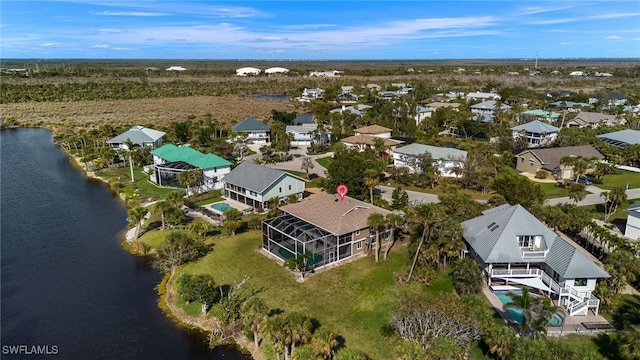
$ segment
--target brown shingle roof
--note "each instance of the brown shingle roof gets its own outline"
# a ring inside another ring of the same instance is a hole
[[[398,145],[400,142],[395,140],[389,139],[385,139],[367,135],[359,134],[361,135],[356,135],[341,139],[342,142],[350,144],[363,144],[372,146],[375,145],[375,139],[384,139],[384,146],[390,147]]]
[[[604,156],[591,145],[583,145],[579,146],[562,147],[552,148],[530,149],[517,154],[520,156],[528,152],[531,153],[539,159],[542,163],[542,168],[546,170],[552,171],[560,165],[560,159],[565,156],[579,156],[588,159],[595,158],[600,159],[604,159]]]
[[[368,126],[356,129],[355,130],[356,133],[365,134],[379,134],[389,132],[391,132],[391,129],[378,125],[371,125],[369,126]]]
[[[281,207],[281,210],[303,220],[337,235],[345,234],[368,227],[367,220],[370,214],[375,213],[379,213],[386,216],[390,211],[383,209],[350,197],[345,197],[342,202],[337,194],[322,193],[311,199]]]
[[[580,111],[575,118],[571,120],[581,125],[596,124],[600,122],[604,122],[608,124],[617,124],[621,121],[614,115],[605,114],[601,113],[593,112]]]

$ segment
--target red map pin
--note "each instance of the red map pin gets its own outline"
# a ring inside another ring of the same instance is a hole
[[[341,184],[336,187],[336,191],[339,196],[341,201],[343,201],[345,196],[348,194],[348,188],[345,184]]]

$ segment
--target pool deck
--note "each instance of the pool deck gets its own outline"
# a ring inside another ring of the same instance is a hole
[[[584,327],[583,323],[609,323],[606,319],[601,316],[593,314],[591,311],[587,316],[572,316],[564,315],[565,321],[564,325],[560,327],[547,326],[547,336],[560,336],[570,334],[596,334],[603,331],[599,330],[590,330]],[[497,297],[488,286],[484,285],[482,291],[483,293],[496,310],[498,313],[509,326],[516,327],[517,323],[513,320],[505,309],[503,305]]]
[[[244,213],[246,209],[252,208],[248,205],[231,199],[225,198],[223,200],[213,203],[206,205],[207,207],[218,214],[222,215],[222,212],[212,207],[212,205],[220,203],[225,203],[238,210]]]

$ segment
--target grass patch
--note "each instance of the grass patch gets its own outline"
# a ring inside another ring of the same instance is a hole
[[[629,185],[629,188],[640,188],[640,173],[633,172],[627,171],[619,170],[614,174],[610,174],[603,176],[602,181],[603,179],[603,184],[593,184],[596,186],[606,190],[611,190],[615,187],[620,186],[625,186]]]
[[[202,206],[217,202],[225,200],[222,196],[217,196],[219,197],[216,197],[208,199],[195,202],[195,205],[198,206]]]
[[[127,196],[127,197],[137,201],[149,201],[162,199],[169,193],[176,191],[176,189],[159,187],[153,183],[149,181],[149,175],[143,172],[141,168],[134,168],[134,183],[131,182],[131,177],[129,167],[117,167],[119,168],[104,169],[97,173],[97,175],[108,180],[110,184],[117,183],[121,184],[122,187],[117,190]]]
[[[179,268],[177,273],[210,273],[219,283],[230,284],[246,276],[250,278],[246,285],[248,289],[256,290],[270,308],[288,311],[298,311],[318,320],[322,326],[326,326],[345,338],[349,346],[370,354],[373,358],[388,359],[393,358],[393,345],[379,334],[381,327],[387,323],[395,307],[398,294],[410,292],[426,292],[434,294],[452,291],[451,278],[445,274],[440,274],[432,286],[413,285],[395,286],[392,273],[401,269],[406,265],[407,255],[405,247],[397,247],[392,250],[387,260],[376,263],[373,257],[366,257],[327,271],[312,275],[303,283],[298,283],[291,272],[258,252],[261,242],[260,231],[250,231],[237,236],[214,240],[214,250],[202,259]]]
[[[315,159],[317,163],[326,169],[333,161],[333,156],[329,156],[327,157],[319,158]]]
[[[439,195],[443,193],[446,186],[453,183],[447,181],[443,181],[441,185],[438,185],[433,188],[421,188],[413,186],[401,184],[397,182],[390,178],[383,180],[380,185],[395,188],[401,187],[404,191],[409,191],[422,192],[420,193]],[[477,191],[459,188],[458,192],[466,194],[470,196],[476,200],[488,200],[494,194],[489,191],[484,195]]]
[[[557,185],[557,183],[538,183],[542,189],[544,195],[544,199],[548,199],[555,198],[565,197],[569,196],[569,192],[567,188],[562,188]]]
[[[143,234],[138,240],[144,246],[147,251],[154,249],[156,250],[160,248],[164,242],[169,232],[165,230],[151,230]]]

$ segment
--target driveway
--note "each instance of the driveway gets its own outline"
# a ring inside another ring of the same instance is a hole
[[[314,168],[309,170],[309,174],[315,174],[316,176],[325,177],[326,169],[314,160],[319,158],[332,157],[334,153],[330,152],[318,155],[307,155],[307,146],[298,146],[297,148],[293,148],[288,152],[293,156],[293,160],[285,162],[270,164],[264,164],[265,166],[276,169],[303,172],[305,171],[301,168],[303,157],[312,157]],[[256,154],[246,157],[243,161],[253,161],[262,157],[259,148],[265,144],[250,144],[249,146]]]

